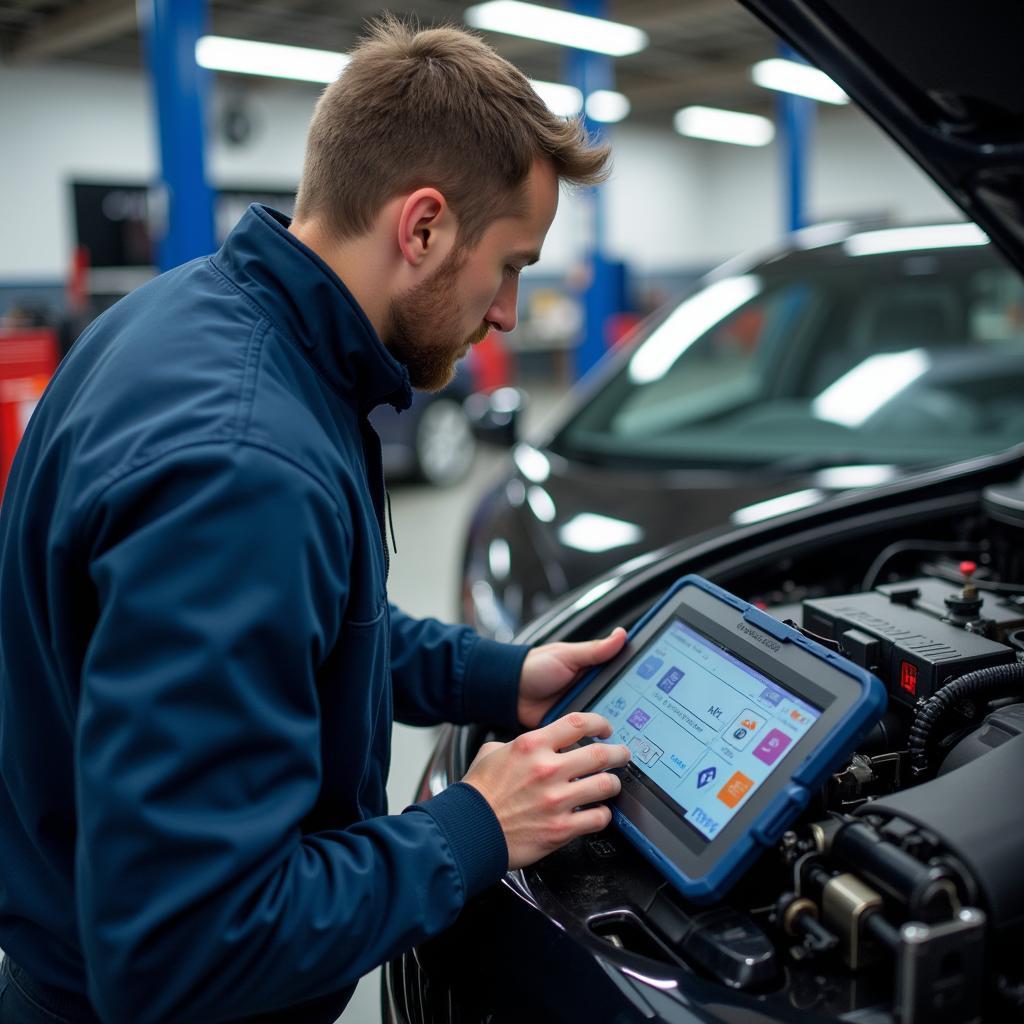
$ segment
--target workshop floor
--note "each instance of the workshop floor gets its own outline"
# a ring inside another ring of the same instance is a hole
[[[481,445],[472,474],[462,483],[454,488],[438,489],[416,484],[393,484],[390,488],[398,555],[392,555],[389,595],[392,601],[411,614],[458,622],[457,600],[463,540],[469,520],[478,499],[507,464],[507,452]],[[393,734],[391,768],[388,789],[391,812],[400,812],[412,799],[434,740],[434,730],[396,725]],[[379,970],[363,978],[340,1024],[380,1024],[380,985]],[[555,405],[562,392],[546,385],[530,386],[526,425],[527,432],[542,424]]]

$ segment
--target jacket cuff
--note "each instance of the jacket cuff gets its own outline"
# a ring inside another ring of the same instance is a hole
[[[487,723],[511,732],[518,732],[521,728],[517,714],[517,704],[523,663],[530,648],[526,645],[507,644],[477,636],[468,657],[463,690],[464,721]]]
[[[444,835],[461,875],[467,900],[497,882],[508,869],[508,850],[504,835],[494,811],[479,791],[467,783],[458,782],[435,797],[409,808],[426,812],[432,817]]]

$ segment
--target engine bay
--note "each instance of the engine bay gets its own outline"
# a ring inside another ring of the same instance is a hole
[[[564,921],[567,916],[616,951],[688,971],[735,994],[748,993],[761,1007],[854,1019],[871,1010],[885,1019],[934,1024],[1017,1018],[1024,1010],[1024,976],[1015,950],[1024,933],[1024,889],[1017,866],[1024,851],[1024,822],[1013,789],[1024,773],[1024,591],[1020,552],[1024,550],[1024,487],[999,485],[985,488],[980,514],[963,520],[956,538],[904,537],[873,551],[859,590],[829,592],[825,573],[795,559],[761,592],[737,593],[876,674],[888,690],[890,709],[845,765],[834,773],[801,818],[759,860],[725,901],[708,909],[688,905],[610,831],[573,845],[521,874],[522,891]]]

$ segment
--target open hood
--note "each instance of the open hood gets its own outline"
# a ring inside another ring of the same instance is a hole
[[[1024,4],[1003,0],[837,0],[739,0],[774,31],[834,79],[866,113],[873,117],[990,237],[1020,271],[1024,271],[1024,77],[1020,50],[1024,41]]]

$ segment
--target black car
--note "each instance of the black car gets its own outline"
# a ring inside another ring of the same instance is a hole
[[[1014,790],[1024,770],[1024,445],[969,458],[951,438],[949,465],[905,476],[784,514],[642,555],[580,588],[518,634],[523,642],[585,639],[636,621],[676,578],[694,571],[799,628],[878,674],[889,692],[889,712],[825,782],[811,803],[723,899],[710,906],[692,906],[615,829],[577,841],[472,900],[450,931],[386,965],[381,994],[388,1022],[654,1021],[683,1022],[827,1021],[922,1024],[1024,1019],[1024,883],[1024,820]],[[745,4],[834,77],[924,165],[1018,267],[1024,267],[1024,144],[1024,88],[1016,52],[1024,17],[1017,5],[872,4],[747,0]],[[486,734],[477,727],[448,727],[423,777],[423,796],[461,777]],[[956,375],[978,409],[1011,410],[1006,392],[1021,389],[1008,349],[1004,374]]]
[[[472,467],[476,452],[476,441],[472,422],[464,406],[466,399],[477,391],[472,366],[465,360],[457,365],[455,378],[441,392],[414,391],[411,406],[400,413],[386,405],[377,407],[369,418],[381,438],[383,465],[388,478],[418,478],[431,485],[442,487],[453,485],[466,477]]]
[[[1024,283],[974,223],[957,223],[898,228],[815,227],[796,234],[783,249],[720,267],[679,303],[666,308],[570,396],[548,437],[515,447],[510,473],[483,497],[472,518],[465,548],[461,604],[464,618],[484,633],[504,639],[560,596],[622,561],[681,539],[815,504],[837,491],[885,482],[900,473],[1002,449],[1024,435]]]

